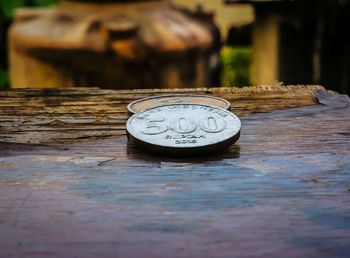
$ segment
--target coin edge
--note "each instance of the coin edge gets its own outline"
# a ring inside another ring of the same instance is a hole
[[[181,97],[185,96],[198,97],[198,96],[203,97],[214,99],[221,101],[225,103],[227,107],[222,109],[229,111],[231,110],[231,105],[229,101],[225,99],[219,97],[213,96],[209,96],[202,94],[166,94],[164,95],[158,95],[144,98],[136,100],[132,102],[127,105],[127,110],[129,115],[133,115],[137,113],[141,112],[145,110],[150,109],[156,107],[163,106],[165,105],[161,105],[150,107],[140,111],[133,111],[131,107],[136,104],[143,101],[148,100],[160,98],[173,97]],[[183,104],[198,104],[196,103],[192,103],[189,102],[185,103],[180,103]],[[164,104],[167,105],[174,105],[172,104]],[[220,108],[222,107],[212,106],[215,107]],[[181,104],[179,103],[173,103],[176,104]],[[209,105],[207,106],[211,106],[213,105]]]

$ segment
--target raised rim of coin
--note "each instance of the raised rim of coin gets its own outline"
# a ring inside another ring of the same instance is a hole
[[[181,103],[179,104],[170,104],[159,106],[144,110],[133,115],[127,120],[126,129],[130,142],[138,145],[146,149],[160,153],[185,155],[190,154],[197,154],[205,152],[211,152],[223,149],[235,143],[240,138],[241,123],[240,119],[233,113],[224,109],[208,105],[201,104]],[[195,131],[179,132],[178,128],[171,123],[176,119],[179,121],[178,125],[180,126],[180,120],[186,118],[178,117],[171,117],[170,113],[166,119],[157,116],[164,108],[171,107],[167,110],[169,113],[180,109],[173,106],[190,106],[186,109],[192,109],[196,114],[195,118],[186,117],[197,121],[193,121],[199,125]],[[208,127],[203,127],[202,121],[196,117],[200,118],[201,111],[204,107],[208,113],[208,117],[216,116],[220,119],[215,121],[220,121],[224,123],[223,128],[214,132],[202,131]],[[185,145],[189,142],[183,143],[182,141],[179,145],[175,145],[176,139],[189,139],[187,136],[196,138],[203,142],[192,145]],[[137,118],[141,123],[148,123],[148,126],[145,125],[139,129],[134,122]],[[159,127],[159,132],[150,131],[146,133],[140,130],[147,129],[154,130]],[[156,116],[153,121],[148,118],[153,114]],[[172,142],[160,140],[160,139],[171,139]],[[191,106],[196,106],[196,109],[191,108]],[[202,138],[201,135],[208,135]],[[205,138],[204,141],[199,139]]]
[[[146,109],[152,108],[158,106],[166,105],[171,104],[181,104],[185,103],[194,104],[201,104],[213,106],[225,109],[226,110],[230,110],[231,106],[229,101],[218,97],[199,94],[163,94],[165,95],[160,95],[143,98],[132,102],[127,106],[128,114],[132,115]],[[194,98],[199,100],[197,101],[193,101],[187,100],[181,102],[177,101],[176,103],[176,98],[189,98],[187,99]],[[153,105],[143,104],[147,106],[142,108],[137,108],[137,106],[143,103],[152,102],[153,100]],[[206,100],[216,101],[216,103],[202,103]]]

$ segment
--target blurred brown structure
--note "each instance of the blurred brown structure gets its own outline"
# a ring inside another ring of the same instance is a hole
[[[28,87],[59,87],[82,86],[97,86],[105,88],[148,88],[161,87],[165,88],[206,86],[215,84],[214,79],[218,64],[220,45],[220,34],[213,21],[213,14],[200,9],[195,12],[185,12],[170,5],[169,1],[153,0],[108,0],[99,1],[85,0],[62,0],[56,8],[36,9],[25,8],[17,11],[14,23],[9,32],[11,84],[13,88]]]
[[[350,94],[350,39],[348,31],[348,24],[350,24],[350,0],[344,0],[239,0],[225,0],[229,4],[245,4],[249,3],[254,6],[256,19],[253,26],[253,58],[252,81],[256,84],[270,84],[279,80],[286,84],[293,83],[312,83],[321,84],[342,93]]]

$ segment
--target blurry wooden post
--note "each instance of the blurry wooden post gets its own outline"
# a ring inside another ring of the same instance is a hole
[[[260,85],[268,85],[279,81],[279,73],[278,75],[279,67],[279,16],[275,14],[270,15],[264,12],[256,11],[256,17],[255,26],[253,26],[253,37],[252,55],[251,80],[253,84]]]
[[[288,0],[284,1],[262,1],[250,0],[246,1],[242,0],[226,0],[226,3],[241,3],[245,4],[249,3],[253,4],[255,12],[255,19],[252,34],[253,41],[252,50],[252,66],[251,75],[253,83],[259,85],[270,84],[282,81],[286,83],[292,82],[295,83],[299,82],[308,83],[312,83],[312,49],[309,45],[313,43],[312,38],[312,33],[305,33],[305,27],[312,27],[313,24],[305,26],[301,24],[299,18],[304,14],[295,14],[295,3]],[[299,24],[297,29],[293,28],[295,24]]]

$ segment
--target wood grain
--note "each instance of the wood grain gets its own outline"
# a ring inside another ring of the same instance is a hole
[[[184,158],[164,157],[146,153],[127,143],[123,132],[123,122],[126,118],[125,107],[128,101],[154,93],[145,91],[122,92],[79,89],[48,92],[30,90],[1,92],[2,103],[1,116],[0,171],[0,257],[212,257],[348,257],[350,252],[350,118],[349,97],[323,91],[315,93],[319,87],[294,87],[281,90],[267,89],[220,90],[214,89],[197,91],[201,93],[227,97],[242,117],[242,134],[238,143],[221,153],[203,157]],[[13,136],[13,128],[8,126],[16,121],[29,121],[18,125],[18,135]],[[51,124],[35,125],[33,121],[55,118]],[[71,122],[82,118],[98,121],[97,126],[94,122],[75,124]],[[92,132],[108,128],[112,129],[107,133]],[[103,124],[98,116],[103,114],[107,122]],[[107,119],[110,115],[118,118],[112,122]],[[57,122],[65,117],[68,122]],[[88,100],[95,104],[84,105]],[[24,139],[29,140],[34,144],[27,144]],[[86,138],[75,138],[85,134]]]
[[[97,139],[114,138],[125,134],[125,123],[127,118],[126,105],[132,101],[145,97],[159,94],[180,93],[190,93],[207,94],[224,98],[230,101],[234,112],[240,116],[255,113],[316,104],[315,92],[324,88],[320,86],[291,86],[287,87],[275,86],[263,86],[261,87],[250,87],[239,89],[211,88],[170,90],[166,89],[150,90],[103,90],[96,88],[77,88],[61,90],[13,90],[0,92],[0,141],[7,142],[43,144],[52,144]]]

